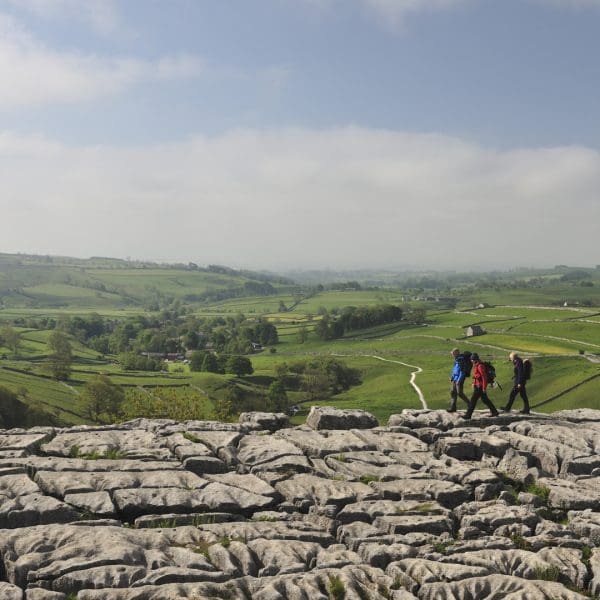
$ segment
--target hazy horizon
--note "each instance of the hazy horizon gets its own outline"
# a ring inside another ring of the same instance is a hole
[[[0,101],[1,251],[74,256],[104,255],[171,262],[219,263],[236,268],[283,270],[390,268],[481,270],[558,265],[594,266],[600,262],[600,74],[598,70],[600,4],[599,0],[361,0],[267,0],[227,3],[174,1],[168,5],[140,0],[0,0]]]

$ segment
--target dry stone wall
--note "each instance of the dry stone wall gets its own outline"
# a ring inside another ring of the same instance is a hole
[[[290,427],[284,414],[246,413],[237,424],[140,419],[114,426],[0,431],[0,600],[153,600],[196,599],[315,600],[346,599],[496,600],[579,599],[600,596],[600,412],[590,410],[566,411],[549,416],[508,415],[493,419],[479,412],[471,422],[442,411],[403,411],[382,428],[367,412],[314,409],[304,427]]]

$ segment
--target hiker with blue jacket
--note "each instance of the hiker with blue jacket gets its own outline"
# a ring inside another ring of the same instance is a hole
[[[470,403],[469,399],[464,392],[464,382],[467,375],[470,371],[471,364],[467,364],[467,360],[471,357],[467,357],[463,354],[461,354],[458,348],[455,348],[450,352],[454,359],[454,366],[450,377],[451,387],[451,403],[450,408],[446,411],[452,413],[457,411],[457,398],[459,397],[466,403],[468,408]]]
[[[502,408],[502,412],[510,412],[515,399],[517,395],[520,395],[523,401],[524,405],[523,409],[519,412],[522,414],[530,414],[530,409],[528,397],[526,389],[527,375],[523,360],[518,355],[515,351],[509,354],[509,359],[512,361],[514,369],[514,384],[509,396],[508,404]]]

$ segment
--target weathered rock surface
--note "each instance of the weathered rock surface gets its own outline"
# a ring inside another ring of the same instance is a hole
[[[391,599],[398,600],[553,599],[574,600],[600,594],[600,410],[563,411],[550,416],[504,415],[494,420],[481,411],[469,423],[443,411],[403,411],[382,428],[368,412],[314,408],[305,427],[290,427],[285,414],[245,413],[238,424],[139,419],[114,426],[0,431],[0,598],[26,600],[155,600],[217,598],[269,600]]]

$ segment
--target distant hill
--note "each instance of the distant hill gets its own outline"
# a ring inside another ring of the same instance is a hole
[[[201,267],[193,263],[183,264],[166,264],[99,257],[84,259],[65,257],[22,254],[0,254],[0,308],[26,308],[101,310],[112,309],[141,308],[156,310],[175,300],[193,304],[238,297],[253,296],[267,296],[294,291],[297,287],[292,279],[268,273],[238,270],[218,265]]]

